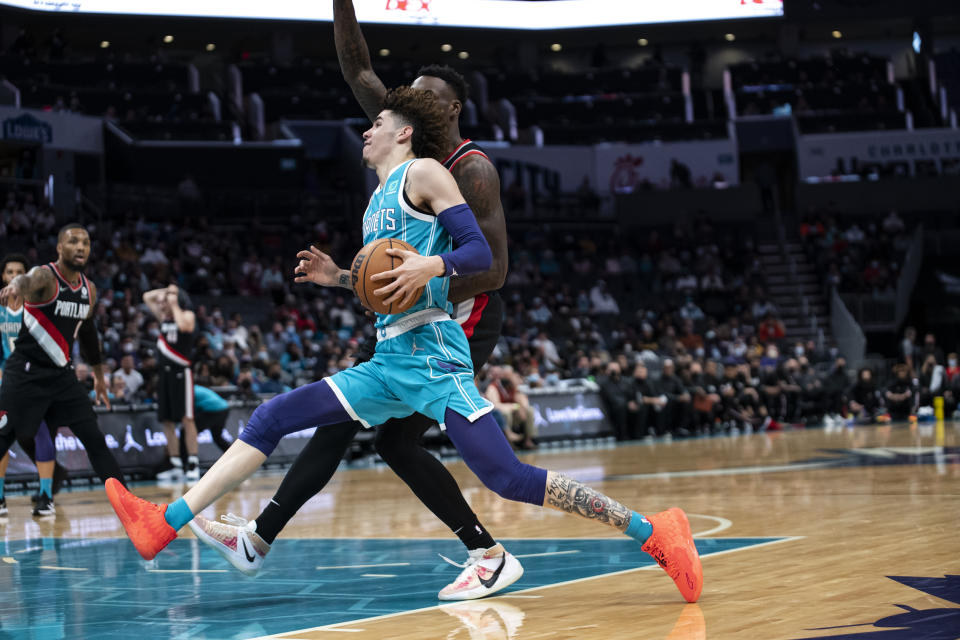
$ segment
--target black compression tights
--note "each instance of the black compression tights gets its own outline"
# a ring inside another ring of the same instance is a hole
[[[416,496],[470,548],[491,547],[494,543],[488,533],[480,526],[476,516],[463,497],[457,484],[445,466],[419,444],[421,436],[432,423],[429,419],[417,413],[406,418],[391,420],[378,428],[376,447],[381,457],[410,488]],[[257,519],[257,533],[268,543],[272,543],[276,536],[307,500],[323,489],[335,472],[342,457],[360,427],[356,421],[318,428],[285,476],[274,497]]]

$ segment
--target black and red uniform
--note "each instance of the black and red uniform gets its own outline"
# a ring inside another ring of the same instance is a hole
[[[159,353],[158,400],[157,420],[161,421],[178,422],[184,418],[194,418],[194,397],[191,363],[195,332],[183,332],[174,320],[166,320],[160,324],[160,332],[157,339],[157,348]]]
[[[5,363],[0,394],[0,439],[0,456],[7,451],[15,439],[29,446],[42,421],[46,422],[52,431],[62,426],[69,427],[83,445],[94,469],[103,480],[109,477],[123,478],[119,467],[107,448],[103,435],[99,430],[87,389],[77,379],[72,360],[73,346],[81,324],[89,319],[91,304],[91,291],[86,277],[81,273],[75,287],[59,271],[55,263],[44,265],[56,276],[57,290],[50,299],[39,303],[25,303],[22,327],[15,343],[15,351]]]

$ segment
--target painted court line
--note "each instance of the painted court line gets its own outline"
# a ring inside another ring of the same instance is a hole
[[[14,554],[18,554],[30,552],[35,551],[42,550],[42,547],[38,546],[36,547],[30,547],[20,550],[14,552]]]
[[[6,556],[2,558],[3,562],[7,563],[8,564],[16,564],[18,563],[16,559],[12,557]]]
[[[405,615],[440,609],[445,606],[451,605],[433,605],[425,607],[344,622],[270,635],[257,637],[249,640],[293,640],[289,636],[312,632],[341,630],[340,627],[362,622],[367,623]],[[654,564],[648,566],[635,568],[546,585],[518,591],[507,595],[514,597],[536,591],[563,586],[567,586],[593,580],[618,576],[638,571],[654,570],[661,571],[659,565]],[[802,539],[806,536],[786,536],[781,539],[761,543],[746,547],[719,551],[701,555],[701,559],[729,554],[740,551],[750,550]],[[504,596],[494,596],[491,600],[498,599]],[[739,536],[737,538],[750,539],[750,537]]]
[[[378,578],[394,578],[398,576],[395,574],[374,574],[371,573],[367,574],[361,574],[361,577]]]
[[[316,570],[328,570],[351,569],[369,568],[388,567],[409,566],[410,563],[403,562],[399,563],[366,564],[354,565],[332,566],[317,566]]]
[[[87,568],[66,567],[47,565],[40,565],[38,568],[42,569],[64,571],[87,571]]]
[[[732,526],[732,521],[728,519],[720,517],[701,514],[696,514],[688,513],[687,517],[696,517],[709,519],[718,522],[718,526],[715,527],[706,531],[693,533],[693,538],[707,536],[724,531]]]
[[[520,558],[525,558],[540,557],[562,555],[575,554],[580,553],[580,550],[566,550],[564,551],[550,552],[536,553],[530,554],[516,555],[513,557]]]
[[[147,569],[148,572],[159,573],[226,573],[229,571],[225,569],[151,569]]]
[[[779,472],[837,467],[837,461],[827,461],[823,462],[815,462],[768,466],[752,466],[682,471],[672,471],[638,474],[609,475],[605,480],[665,479],[688,477],[723,476],[728,475],[772,473]]]

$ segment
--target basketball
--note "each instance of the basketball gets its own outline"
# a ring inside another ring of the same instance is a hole
[[[351,271],[353,288],[363,306],[376,313],[385,314],[401,313],[412,307],[419,299],[423,291],[423,286],[419,289],[414,297],[404,306],[399,301],[386,306],[381,297],[374,294],[374,291],[388,285],[391,281],[372,281],[371,276],[394,269],[403,261],[386,253],[389,248],[400,249],[416,252],[415,248],[402,240],[386,238],[372,241],[363,247],[356,255],[352,263]]]

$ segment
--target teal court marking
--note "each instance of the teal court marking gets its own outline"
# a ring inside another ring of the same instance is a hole
[[[152,562],[143,562],[127,539],[45,539],[7,542],[0,550],[0,556],[16,557],[16,564],[0,564],[0,639],[34,640],[85,639],[108,640],[235,639],[291,633],[291,629],[329,627],[359,620],[395,615],[439,605],[435,594],[459,572],[436,554],[460,559],[464,551],[457,540],[388,539],[281,539],[276,542],[260,575],[252,580],[233,570],[214,552],[193,539],[177,539]],[[521,539],[503,540],[512,553],[523,557],[524,577],[504,593],[517,592],[649,567],[659,571],[635,541],[625,538],[607,539]],[[696,544],[703,557],[792,540],[788,537],[697,539]],[[659,597],[683,602],[669,579],[664,576]]]

